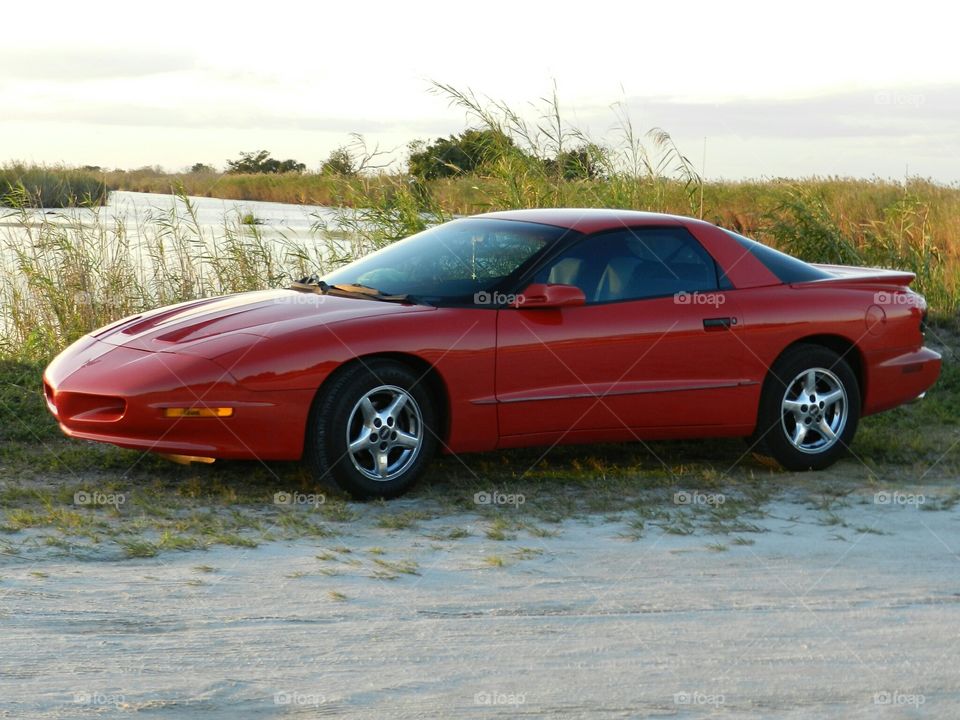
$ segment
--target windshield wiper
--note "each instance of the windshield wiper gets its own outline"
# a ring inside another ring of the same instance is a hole
[[[360,284],[328,284],[321,281],[326,287],[325,294],[336,292],[365,297],[381,301],[394,302],[417,304],[430,304],[418,297],[408,294],[387,294],[376,288]]]
[[[319,289],[322,294],[326,293],[330,286],[313,273],[293,282],[289,289],[314,292]]]
[[[317,290],[324,295],[333,293],[356,297],[360,297],[383,301],[429,305],[430,304],[418,297],[407,294],[387,294],[376,288],[361,284],[329,284],[319,278],[315,275],[311,275],[293,283],[291,289],[303,291],[316,292]]]

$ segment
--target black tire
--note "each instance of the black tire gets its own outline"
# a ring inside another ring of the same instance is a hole
[[[353,363],[337,371],[322,387],[314,400],[307,426],[304,460],[316,478],[333,482],[356,499],[394,498],[409,490],[432,459],[437,446],[435,402],[423,377],[402,363],[387,359],[373,359]],[[402,408],[388,418],[383,414],[400,395],[406,396]],[[364,450],[352,454],[349,448],[348,435],[363,443]],[[360,402],[366,397],[375,413],[371,422],[366,421],[367,414]],[[416,449],[401,444],[412,437],[420,439]],[[381,457],[387,458],[381,465],[377,459]]]
[[[801,344],[790,348],[775,362],[764,383],[758,413],[758,424],[751,441],[755,453],[771,457],[787,470],[796,471],[825,469],[846,453],[856,432],[860,414],[860,389],[855,375],[847,362],[834,351],[819,345]],[[841,389],[845,397],[831,403],[830,399]],[[817,398],[816,404],[798,404],[808,402],[811,397]],[[813,395],[809,397],[805,391],[814,386]],[[843,403],[842,409],[837,406],[838,401]],[[806,429],[797,429],[802,424]]]

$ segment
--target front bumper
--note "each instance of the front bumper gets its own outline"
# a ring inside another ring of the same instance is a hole
[[[251,391],[240,386],[229,372],[212,361],[198,357],[165,352],[149,352],[105,343],[88,336],[63,351],[44,372],[44,390],[48,406],[65,434],[72,437],[110,443],[121,447],[161,453],[235,459],[292,460],[302,457],[305,426],[313,394],[310,390]],[[165,410],[170,407],[233,408],[231,417],[166,417]]]

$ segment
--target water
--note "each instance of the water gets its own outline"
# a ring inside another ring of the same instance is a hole
[[[231,200],[202,197],[190,197],[189,201],[194,208],[201,228],[209,236],[221,234],[225,225],[236,226],[246,215],[252,215],[256,222],[255,227],[261,236],[268,239],[285,239],[297,242],[307,242],[316,235],[310,229],[318,220],[336,226],[336,211],[330,207],[245,200]],[[118,220],[124,222],[131,232],[165,218],[173,211],[181,218],[187,218],[187,207],[179,197],[165,194],[116,191],[110,193],[108,202],[105,206],[93,209],[77,208],[26,210],[28,218],[37,224],[43,220],[55,224],[92,226],[97,222],[110,228]],[[0,219],[0,228],[15,231],[21,224],[19,216]]]
[[[113,308],[107,315],[118,317],[149,307],[194,297],[282,284],[358,254],[361,248],[350,245],[353,237],[336,222],[345,211],[327,207],[200,197],[188,197],[192,216],[185,200],[174,195],[113,191],[106,206],[91,208],[0,210],[0,341],[14,331],[13,308],[19,304],[39,313],[40,321],[58,326],[65,322],[57,313],[45,311],[51,307],[46,282],[73,293],[72,313],[91,316],[91,325],[104,324],[104,308]],[[59,227],[69,241],[60,246]]]

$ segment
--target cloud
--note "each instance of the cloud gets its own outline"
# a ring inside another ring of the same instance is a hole
[[[863,89],[790,99],[758,98],[732,99],[715,102],[682,101],[665,97],[634,97],[627,100],[634,122],[645,128],[657,125],[678,136],[738,136],[744,138],[811,139],[864,137],[889,138],[917,135],[943,135],[960,133],[960,84],[946,85]],[[594,128],[610,119],[609,109],[577,113],[581,119],[588,119]]]
[[[0,47],[0,80],[48,81],[71,81],[137,77],[190,70],[196,65],[193,57],[187,54],[167,51],[132,50],[95,48],[52,48],[28,51]]]
[[[87,105],[74,102],[64,102],[56,107],[10,108],[4,119],[10,121],[42,122],[131,127],[156,127],[194,129],[286,130],[347,133],[376,133],[401,130],[411,133],[411,137],[418,134],[443,134],[449,131],[449,122],[427,119],[389,119],[355,116],[341,116],[294,113],[281,114],[256,108],[233,105],[178,107],[154,107],[138,104],[99,103]]]

